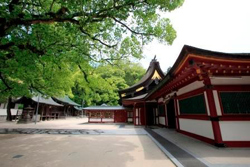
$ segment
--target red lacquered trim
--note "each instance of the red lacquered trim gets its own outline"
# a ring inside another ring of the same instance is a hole
[[[218,119],[222,120],[220,121],[250,121],[250,115],[224,115]]]
[[[210,120],[210,117],[206,115],[180,115],[176,117],[181,118],[188,119],[203,120]]]
[[[228,147],[250,147],[250,141],[224,141],[225,145]]]
[[[212,144],[214,145],[215,143],[216,142],[212,139],[201,136],[196,134],[181,130],[178,130],[176,131],[186,135],[194,138],[202,141],[207,143]]]

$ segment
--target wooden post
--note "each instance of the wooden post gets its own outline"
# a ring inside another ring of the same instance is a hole
[[[145,127],[147,127],[147,113],[146,110],[147,112],[146,107],[146,102],[144,102],[144,117],[145,123]]]
[[[178,131],[180,130],[179,123],[178,111],[179,113],[178,108],[177,96],[175,93],[174,97],[174,101],[175,115],[176,131]]]
[[[225,143],[224,145],[222,138],[221,131],[219,123],[219,118],[217,114],[215,102],[212,89],[211,81],[209,77],[207,75],[205,79],[204,77],[204,82],[206,89],[207,99],[210,112],[210,118],[212,125],[214,135],[215,145],[219,147],[225,147]]]
[[[165,111],[165,126],[168,127],[168,118],[167,109],[167,105],[168,104],[164,103]]]
[[[133,120],[135,126],[136,124],[136,110],[135,106],[136,108],[136,103],[134,103],[133,108]]]

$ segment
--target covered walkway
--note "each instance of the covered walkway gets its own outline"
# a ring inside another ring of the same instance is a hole
[[[184,163],[184,166],[188,166],[187,164],[192,163],[193,159],[191,158],[185,160],[185,157],[192,157],[201,162],[205,165],[211,167],[250,167],[250,148],[219,148],[187,136],[177,132],[175,130],[164,128],[155,128],[157,129],[152,129],[153,133],[156,133],[156,140],[158,135],[163,138],[167,140],[163,141],[162,146],[167,145],[167,149],[171,154],[171,149],[174,147],[178,147],[177,151],[172,153],[173,156],[178,159],[179,156],[179,160],[182,164],[182,160],[187,161],[186,165]],[[175,146],[169,146],[169,142],[171,145],[171,143]],[[178,153],[177,156],[173,154]],[[179,149],[183,150],[184,151],[179,151]],[[185,153],[182,152],[185,151]]]

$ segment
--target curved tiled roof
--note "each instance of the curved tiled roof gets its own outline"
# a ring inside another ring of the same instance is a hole
[[[69,98],[68,96],[63,96],[65,97],[53,97],[54,99],[60,103],[61,103],[68,105],[77,106],[81,106],[81,105],[76,103]]]
[[[200,55],[201,57],[208,58],[218,58],[226,60],[245,60],[249,61],[250,59],[250,53],[226,53],[208,50],[202,49],[187,45],[184,45],[178,57],[170,71],[166,74],[161,83],[154,87],[144,98],[145,99],[149,99],[152,94],[159,90],[172,79],[176,72],[178,68],[187,57],[191,54],[196,55]]]
[[[152,83],[152,81],[156,80],[161,80],[164,76],[164,74],[160,67],[159,62],[154,58],[150,63],[149,67],[146,72],[144,76],[135,84],[130,87],[119,91],[120,94],[126,93],[130,93],[134,92],[142,87],[146,87]]]
[[[125,110],[126,108],[122,106],[91,106],[83,108],[85,110]]]

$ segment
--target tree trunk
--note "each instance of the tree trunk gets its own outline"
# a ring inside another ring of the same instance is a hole
[[[7,110],[7,116],[6,120],[8,121],[12,121],[11,108],[11,104],[12,100],[11,95],[8,99]]]

